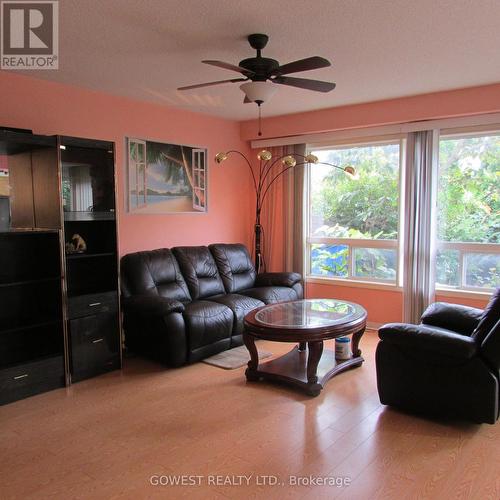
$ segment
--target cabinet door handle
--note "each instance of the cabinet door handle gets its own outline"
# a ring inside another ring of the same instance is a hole
[[[101,305],[101,302],[97,302],[95,303],[91,303],[90,302],[89,307],[93,307]]]
[[[27,372],[26,374],[18,375],[20,376],[16,376],[12,379],[17,380],[22,379],[28,377],[28,376]]]
[[[93,340],[92,343],[99,343],[103,341],[105,339],[101,338],[98,338],[100,339]]]

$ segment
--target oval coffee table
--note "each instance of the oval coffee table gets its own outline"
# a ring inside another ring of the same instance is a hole
[[[367,313],[363,307],[354,303],[331,299],[306,299],[263,306],[248,313],[244,321],[243,339],[251,357],[245,373],[248,381],[256,381],[261,379],[288,383],[306,391],[311,396],[318,396],[328,380],[344,370],[360,366],[364,360],[359,349],[359,342],[365,330]],[[255,343],[257,339],[281,342],[294,342],[299,343],[289,353],[260,365]],[[335,359],[335,351],[323,348],[323,341],[352,334],[352,358],[340,361]]]

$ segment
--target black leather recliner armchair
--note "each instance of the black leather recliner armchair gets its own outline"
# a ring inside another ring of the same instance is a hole
[[[170,366],[178,366],[199,360],[235,346],[242,345],[243,318],[250,311],[265,304],[299,299],[303,297],[301,277],[298,273],[266,273],[257,275],[246,246],[238,244],[215,244],[208,246],[178,247],[133,253],[122,257],[121,264],[122,302],[124,313],[124,325],[126,346],[131,351],[150,357]]]
[[[398,323],[387,324],[379,329],[380,340],[376,352],[377,385],[381,403],[420,413],[467,419],[480,423],[495,423],[499,416],[500,352],[500,288],[498,288],[484,311],[475,308],[439,302],[430,305],[421,317],[421,324],[417,325]]]

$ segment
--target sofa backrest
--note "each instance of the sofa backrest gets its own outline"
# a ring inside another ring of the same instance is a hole
[[[491,331],[500,318],[500,287],[497,287],[495,291],[492,295],[489,302],[484,310],[483,314],[480,319],[479,323],[471,335],[478,343],[481,343]]]
[[[158,295],[185,303],[192,301],[188,288],[184,279],[180,272],[179,266],[171,250],[165,248],[149,251],[144,251],[128,254],[121,258],[121,272],[122,276],[121,285],[123,295],[126,297],[133,295]]]
[[[196,300],[225,293],[224,286],[215,261],[208,247],[202,246],[185,246],[172,248],[172,250],[179,264],[182,273],[189,289],[192,299]]]
[[[213,244],[209,246],[211,252],[214,257],[227,293],[235,293],[255,286],[256,272],[247,248],[241,244]]]

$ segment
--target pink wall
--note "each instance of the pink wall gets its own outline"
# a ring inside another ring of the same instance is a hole
[[[309,283],[306,284],[306,294],[308,298],[333,298],[345,300],[361,304],[368,311],[368,322],[375,324],[381,324],[391,322],[398,322],[402,321],[403,315],[403,295],[402,291],[391,291],[380,289],[373,289],[358,287],[339,286],[329,284]],[[488,299],[474,299],[466,297],[451,297],[440,295],[437,293],[435,297],[435,301],[461,304],[482,309],[486,306]]]
[[[476,299],[466,297],[458,299],[455,297],[451,297],[440,295],[439,296],[439,292],[436,296],[436,301],[451,303],[458,303],[472,307],[483,309],[486,305],[488,303],[488,299]]]
[[[379,324],[391,322],[400,322],[402,319],[402,293],[399,291],[390,291],[357,287],[338,286],[327,284],[307,283],[306,288],[306,294],[308,298],[333,298],[345,300],[357,303],[361,305],[367,310],[368,316],[367,321],[370,323],[375,323]]]
[[[0,125],[5,126],[31,129],[38,134],[57,134],[113,141],[116,145],[116,162],[118,177],[118,201],[120,253],[179,245],[193,245],[217,242],[242,242],[250,245],[252,233],[252,198],[250,192],[250,178],[243,163],[234,157],[221,166],[215,164],[213,158],[218,151],[232,149],[247,151],[247,143],[239,138],[239,124],[235,122],[201,115],[178,109],[123,98],[19,75],[3,71],[0,75]],[[174,143],[207,147],[209,154],[209,175],[208,214],[149,215],[132,215],[125,212],[124,198],[125,140],[126,136]]]
[[[353,105],[342,106],[315,111],[265,118],[263,119],[262,128],[263,136],[259,139],[274,137],[283,137],[337,130],[350,129],[416,121],[496,112],[500,112],[500,83],[489,85],[413,96]],[[256,120],[241,122],[241,137],[246,140],[256,140],[258,127]]]

